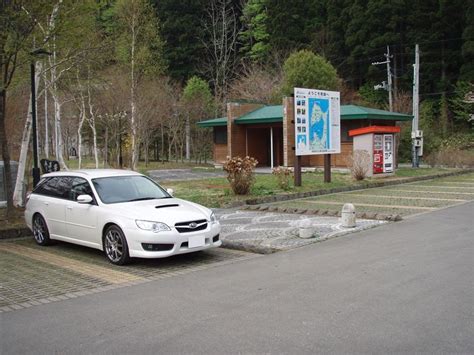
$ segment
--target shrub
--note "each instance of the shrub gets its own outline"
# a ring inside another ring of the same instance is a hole
[[[236,195],[247,195],[249,192],[251,187],[255,180],[254,173],[254,169],[258,162],[257,160],[251,157],[246,156],[245,158],[237,157],[232,158],[228,157],[223,167],[224,171],[226,171],[228,175],[227,178],[230,184],[233,191]]]
[[[429,155],[424,159],[426,163],[433,167],[442,167],[465,168],[470,168],[474,167],[474,150],[462,150],[454,148],[442,148],[438,151],[434,152]]]
[[[277,177],[278,186],[282,189],[287,191],[290,187],[290,178],[293,174],[291,169],[284,167],[278,166],[280,167],[273,168],[272,173],[274,175]]]
[[[347,164],[349,167],[353,178],[358,181],[365,179],[370,168],[370,163],[371,161],[369,153],[365,150],[355,150],[347,159]]]

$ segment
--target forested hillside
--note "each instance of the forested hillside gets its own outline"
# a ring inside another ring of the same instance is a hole
[[[240,0],[25,0],[1,2],[0,56],[2,69],[1,132],[4,159],[26,160],[31,133],[30,94],[30,63],[34,61],[36,70],[39,156],[57,159],[65,169],[73,147],[79,161],[88,156],[98,166],[122,164],[135,169],[139,160],[160,159],[191,159],[203,161],[210,158],[211,133],[195,127],[195,121],[222,116],[226,101],[241,99],[279,104],[285,91],[285,62],[290,55],[301,50],[310,51],[328,62],[335,70],[344,102],[388,109],[387,90],[374,90],[374,86],[387,80],[386,65],[371,65],[386,60],[385,54],[389,49],[393,82],[394,111],[411,113],[411,97],[415,43],[419,44],[421,53],[420,88],[421,111],[420,125],[425,131],[425,155],[446,147],[465,149],[472,145],[472,102],[466,99],[468,93],[473,91],[474,71],[474,2],[461,0],[394,0],[390,1],[376,0]],[[45,54],[31,52],[40,47]],[[409,137],[405,134],[403,144],[409,144]]]

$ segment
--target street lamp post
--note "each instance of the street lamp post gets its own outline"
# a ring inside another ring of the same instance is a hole
[[[33,181],[33,188],[39,183],[40,177],[40,171],[38,163],[38,153],[37,130],[36,105],[35,75],[35,60],[33,59],[30,65],[31,77],[31,107],[33,139],[33,167],[32,171]],[[42,55],[49,55],[53,54],[45,50],[40,48],[34,50],[29,53],[34,57]]]

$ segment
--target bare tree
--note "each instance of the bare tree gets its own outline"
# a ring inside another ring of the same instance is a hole
[[[230,82],[235,75],[236,70],[238,63],[237,49],[239,36],[242,28],[239,21],[240,6],[237,6],[235,1],[229,0],[210,0],[209,5],[206,10],[207,18],[203,20],[204,35],[201,39],[207,55],[205,66],[205,75],[211,78],[211,82],[217,98],[222,101],[226,99]]]
[[[283,78],[281,67],[271,68],[266,68],[258,64],[251,63],[253,64],[246,64],[243,66],[242,75],[231,84],[229,96],[235,99],[246,99],[253,100],[268,104],[277,104],[281,103],[281,86]]]

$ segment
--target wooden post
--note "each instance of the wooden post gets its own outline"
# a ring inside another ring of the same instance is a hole
[[[331,181],[331,155],[329,154],[325,154],[324,157],[324,182],[326,183],[330,183]]]
[[[295,150],[294,169],[294,185],[296,186],[300,186],[302,185],[301,166],[301,156],[296,156],[296,150]]]

